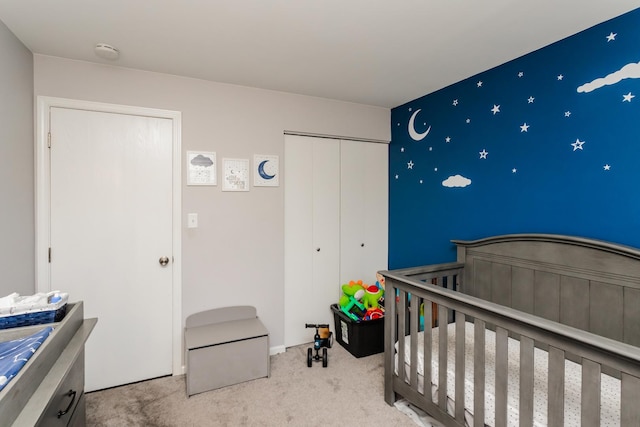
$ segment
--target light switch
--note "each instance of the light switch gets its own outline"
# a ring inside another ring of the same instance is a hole
[[[198,226],[198,214],[196,213],[189,213],[187,219],[187,227],[190,228],[197,228]]]

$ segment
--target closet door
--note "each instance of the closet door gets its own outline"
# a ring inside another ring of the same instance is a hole
[[[370,285],[375,284],[377,271],[386,269],[388,260],[388,144],[342,140],[341,145],[341,264],[340,273],[341,283],[347,283],[351,280],[361,280]]]
[[[338,140],[285,135],[284,173],[285,199],[285,277],[284,316],[285,347],[312,342],[315,330],[305,328],[305,323],[330,323],[332,319],[331,304],[337,303],[339,298],[340,204],[340,144]]]

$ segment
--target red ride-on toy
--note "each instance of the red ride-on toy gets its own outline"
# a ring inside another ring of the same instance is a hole
[[[314,337],[314,342],[315,356],[313,353],[312,348],[308,348],[307,355],[307,363],[308,367],[312,367],[312,363],[322,360],[322,367],[328,367],[328,356],[327,348],[331,348],[333,340],[333,335],[329,328],[329,324],[305,324],[305,328],[315,328],[316,330]],[[322,347],[322,356],[320,356],[319,351]]]

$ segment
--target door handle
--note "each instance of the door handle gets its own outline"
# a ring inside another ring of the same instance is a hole
[[[160,266],[164,267],[168,264],[169,260],[169,258],[165,256],[164,256],[159,259]]]

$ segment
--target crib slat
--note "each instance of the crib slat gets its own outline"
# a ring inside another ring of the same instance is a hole
[[[624,373],[622,373],[621,380],[621,404],[622,408],[621,415],[621,426],[626,427],[636,426],[640,425],[640,398],[640,378]]]
[[[508,332],[505,328],[496,327],[496,339],[495,392],[495,427],[503,427],[507,425],[507,412],[508,390]]]
[[[432,327],[427,327],[425,323],[424,336],[424,346],[423,353],[424,357],[423,364],[424,373],[423,371],[424,394],[429,402],[433,402],[433,395],[431,391],[432,377]],[[424,312],[424,317],[425,321],[432,318],[432,303],[429,301],[425,301]]]
[[[420,311],[419,308],[421,299],[415,295],[413,295],[409,305],[411,305],[410,312],[410,346],[411,350],[410,359],[410,372],[409,383],[413,389],[418,390],[418,359],[417,338],[418,336]]]
[[[393,387],[396,372],[395,367],[395,353],[392,349],[397,339],[397,306],[395,303],[395,298],[391,298],[387,306],[384,321],[384,336],[385,348],[384,357],[385,363],[384,386],[384,397],[387,404],[392,405],[396,400],[396,394]],[[396,286],[393,279],[386,280],[386,292],[394,296],[396,295]]]
[[[398,348],[398,376],[401,381],[405,381],[406,376],[405,371],[405,337],[407,329],[406,326],[406,300],[407,296],[405,291],[399,289],[399,297],[397,305],[398,314],[397,319]]]
[[[439,321],[439,349],[438,354],[439,358],[438,373],[439,377],[438,392],[438,406],[444,411],[446,411],[447,397],[447,355],[448,337],[447,322],[443,320],[448,318],[448,309],[442,305],[438,305],[438,317],[443,321]]]
[[[446,281],[446,288],[449,289],[454,290],[455,288],[454,276],[452,275],[447,275],[446,277],[445,275]],[[453,310],[449,310],[449,316],[445,319],[447,319],[447,322],[454,322],[455,320],[455,311]]]
[[[465,314],[456,311],[456,345],[455,368],[455,419],[463,425],[464,423],[464,413],[465,401],[464,397],[465,375]]]
[[[475,318],[474,325],[474,416],[474,426],[479,427],[484,427],[484,416],[485,410],[484,406],[485,390],[485,322]]]
[[[529,427],[533,425],[534,369],[534,344],[533,340],[525,336],[521,336],[520,341],[520,385],[519,408],[520,427]]]
[[[559,426],[564,424],[564,393],[565,371],[565,355],[563,351],[554,347],[550,346],[548,352],[548,425],[553,426],[555,425]]]
[[[586,427],[591,426],[595,427],[600,425],[601,384],[601,365],[592,361],[587,359],[582,359],[582,375],[581,398],[581,425]]]

